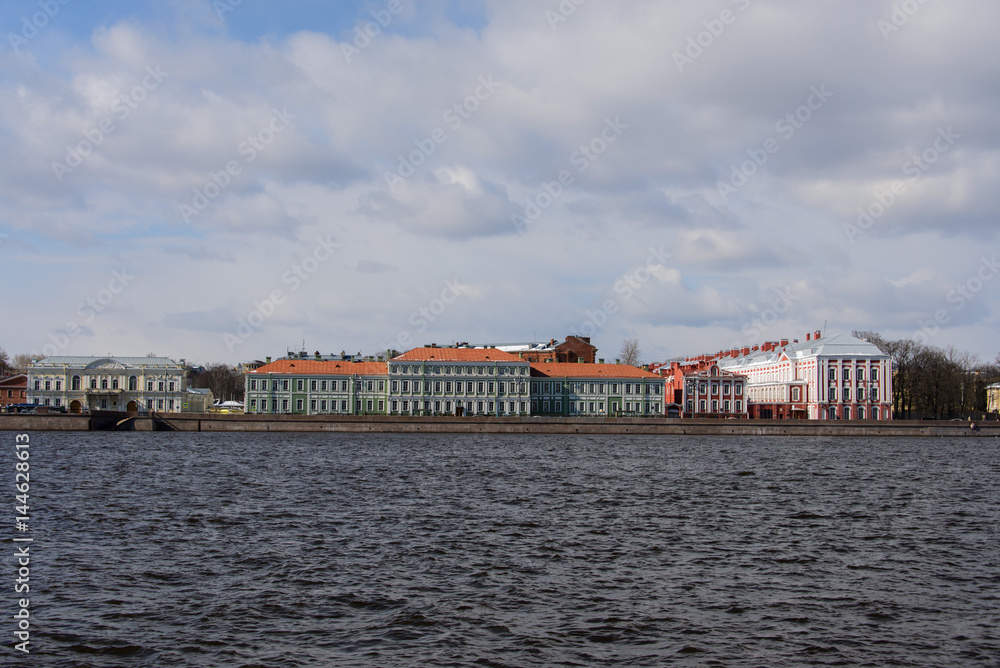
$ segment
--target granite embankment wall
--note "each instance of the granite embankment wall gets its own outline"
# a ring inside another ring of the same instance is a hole
[[[120,429],[143,431],[227,432],[469,433],[568,434],[753,435],[796,436],[939,436],[1000,437],[1000,422],[978,422],[974,431],[968,422],[934,421],[901,421],[881,422],[859,421],[733,420],[689,420],[645,418],[558,418],[436,417],[370,416],[366,417],[172,414],[129,419],[116,426]],[[115,421],[98,424],[87,416],[63,415],[0,415],[0,431],[83,431],[116,427]]]

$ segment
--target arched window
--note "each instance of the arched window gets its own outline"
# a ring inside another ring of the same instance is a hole
[[[879,408],[873,406],[872,411],[872,419],[875,420],[879,420]]]
[[[77,391],[81,390],[81,377],[77,375],[72,377],[71,386],[72,390]]]
[[[137,376],[133,375],[134,376],[130,376],[128,383],[128,391],[137,391],[138,385],[138,381]]]
[[[112,381],[112,389],[116,389],[115,390],[119,389],[119,380],[116,376]]]
[[[97,378],[92,376],[90,379],[90,388],[93,389],[97,389]]]
[[[108,389],[108,382],[107,378],[102,378],[101,381],[101,389]]]

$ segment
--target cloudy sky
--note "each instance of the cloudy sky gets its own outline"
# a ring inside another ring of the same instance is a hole
[[[997,220],[1000,209],[1000,64],[996,43],[1000,5],[986,0],[689,0],[409,0],[264,2],[260,0],[3,0],[0,65],[0,262],[5,276],[0,345],[13,353],[163,355],[207,363],[279,356],[290,348],[369,354],[429,343],[526,341],[590,334],[603,357],[614,358],[625,338],[638,338],[645,362],[825,330],[875,329],[890,338],[913,337],[995,358],[998,342]]]

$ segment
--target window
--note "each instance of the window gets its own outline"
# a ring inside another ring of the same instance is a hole
[[[857,417],[860,421],[865,419],[865,411],[864,407],[858,407],[857,413]]]
[[[435,381],[434,386],[434,393],[439,394],[441,391],[441,382],[439,381]]]
[[[366,387],[368,392],[370,392],[374,391],[374,381],[370,380],[369,379],[366,383]]]
[[[595,413],[595,402],[589,402],[588,407],[589,412],[593,413],[594,411]]]
[[[171,381],[170,383],[169,381],[169,390],[170,392],[174,392],[175,390],[175,382]]]
[[[440,413],[441,407],[441,403],[438,399],[434,403],[434,412],[439,413]]]
[[[61,380],[56,380],[55,383],[55,390],[57,391],[61,391]]]
[[[373,404],[374,404],[373,400],[367,400],[366,405],[366,409],[368,412],[372,412],[374,408]]]
[[[289,381],[288,379],[284,379],[283,381],[282,379],[282,390],[284,391],[288,391],[289,389]]]
[[[846,420],[850,420],[851,418],[851,408],[849,407],[845,407],[844,410],[844,419]]]
[[[320,389],[323,393],[324,392],[328,391],[328,381],[324,380],[320,382]]]
[[[102,380],[101,378],[101,389],[108,389],[108,380],[107,378],[103,378]],[[50,389],[48,387],[48,381],[46,381],[46,389]]]
[[[147,385],[147,391],[152,392],[153,390],[153,382],[148,380]],[[96,381],[92,379],[91,384],[92,388],[96,387]],[[262,389],[266,389],[266,385],[267,384],[263,385]],[[266,382],[262,381],[262,384]]]
[[[348,404],[347,400],[341,400],[341,412],[347,412],[348,408]]]
[[[310,383],[310,390],[314,392],[317,391],[317,381],[315,380],[311,380]]]
[[[451,381],[447,381],[446,383],[445,381],[445,392],[447,393],[451,393],[452,391],[452,383]]]
[[[282,402],[282,412],[287,413],[289,410],[289,400],[287,399],[283,399]]]
[[[300,413],[303,409],[303,403],[304,403],[303,399],[297,399],[296,402],[296,411],[300,411]]]
[[[299,378],[296,382],[297,391],[300,391],[298,392],[304,391],[304,380],[300,379]]]
[[[138,390],[138,380],[136,376],[130,376],[128,383],[128,390],[133,392]]]
[[[735,412],[740,413],[742,412],[742,401],[737,400],[736,402],[735,400]]]
[[[317,402],[315,399],[311,399],[313,400],[310,400],[310,410],[311,412],[315,412],[317,407]]]
[[[383,380],[379,380],[378,383],[378,391],[380,392],[384,392],[385,390],[385,381]]]
[[[158,391],[163,393],[164,389],[164,385],[165,385],[164,381],[159,381],[158,384]],[[106,386],[106,380],[102,381],[102,385]]]
[[[717,400],[712,400],[712,412],[714,413],[718,413],[719,409],[719,401]]]
[[[484,393],[484,389],[485,385],[484,382],[479,381],[481,382],[478,382],[478,393],[480,394]],[[536,385],[538,384],[534,384],[532,385]],[[533,391],[537,391],[537,388],[536,390]]]
[[[800,393],[801,391],[799,387],[794,387],[791,389],[792,401],[795,402],[800,402]]]
[[[849,381],[851,376],[851,369],[849,368],[844,368],[843,371],[843,380],[845,381]]]
[[[836,401],[837,393],[837,388],[835,387],[830,387],[829,390],[829,400],[832,401]]]
[[[865,389],[864,387],[861,387],[857,388],[857,397],[858,401],[864,401],[865,399]],[[860,419],[860,414],[859,417]]]
[[[474,384],[472,381],[468,381],[470,382],[467,382],[467,393],[470,394],[474,393]]]
[[[405,392],[403,393],[409,392],[409,381],[403,379],[402,384],[402,392]],[[405,403],[404,401],[404,405],[405,407]]]
[[[828,378],[831,382],[836,380],[836,368],[832,367],[831,366],[828,370]]]
[[[846,386],[843,390],[843,401],[847,402],[850,401],[851,395],[851,388]]]
[[[625,384],[625,391],[624,389],[625,394],[631,394],[632,392],[632,385],[630,384]]]
[[[859,367],[857,370],[857,380],[859,381],[863,381],[865,376],[865,371],[864,367]],[[860,414],[858,419],[862,419],[864,418],[860,418]]]
[[[399,381],[395,380],[391,380],[391,392],[394,393],[398,393],[399,389]],[[395,411],[395,407],[393,410]]]
[[[879,368],[877,367],[872,367],[871,372],[871,380],[874,381],[878,381],[879,377]],[[876,418],[873,419],[877,419],[877,416]]]
[[[875,420],[879,420],[879,410],[877,407],[873,407],[872,410],[872,415],[871,419]]]
[[[349,389],[349,381],[347,380],[342,380],[341,383],[341,390],[344,391],[348,391]]]
[[[699,412],[704,413],[706,412],[706,400],[703,399],[699,401]]]
[[[871,390],[871,401],[875,402],[879,401],[879,392],[878,388],[873,387]]]
[[[35,380],[34,383],[34,390],[36,390],[36,391],[40,390],[40,382],[39,380]]]
[[[391,411],[394,412],[398,412],[398,403],[396,400],[392,400],[394,401],[391,401]]]
[[[402,404],[402,411],[404,412],[408,412],[409,410],[409,402],[403,399]]]
[[[320,408],[321,412],[326,412],[327,410],[327,400],[321,400],[320,403]]]
[[[257,400],[255,399],[251,399],[249,403],[250,407],[250,409],[252,412],[256,411],[257,404]]]
[[[71,383],[72,390],[77,391],[81,389],[81,380],[80,376],[73,376]]]
[[[729,413],[731,410],[731,405],[729,400],[725,400],[724,403],[724,412]]]
[[[699,387],[698,390],[699,394],[706,394],[707,392],[707,384],[703,382],[699,383]]]
[[[554,404],[554,411],[557,412],[562,412],[562,405],[561,401],[555,401]]]
[[[385,404],[384,400],[379,400],[378,403],[378,411],[380,412],[384,412],[384,404]]]

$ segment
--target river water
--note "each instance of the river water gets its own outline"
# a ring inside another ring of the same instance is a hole
[[[1000,666],[1000,446],[996,439],[427,435],[35,433],[31,442],[31,666],[803,666],[807,665]],[[6,656],[15,658],[12,617],[5,614]],[[11,547],[4,549],[5,573],[15,572]],[[15,612],[16,595],[7,593],[3,612]],[[4,432],[4,452],[13,453],[14,433]]]

